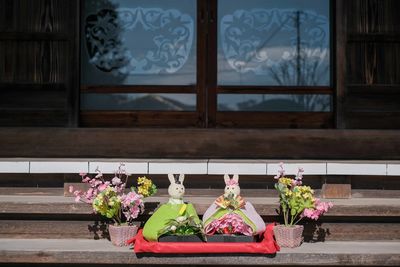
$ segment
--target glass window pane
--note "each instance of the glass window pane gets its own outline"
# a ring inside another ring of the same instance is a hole
[[[245,85],[298,86],[307,85],[330,86],[330,53],[329,0],[225,0],[218,0],[218,85]]]
[[[87,111],[92,110],[119,111],[143,111],[147,110],[164,111],[196,111],[196,94],[153,94],[131,93],[120,93],[116,94],[98,93],[83,93],[81,96],[81,110]]]
[[[187,85],[196,84],[196,0],[85,0],[82,14],[81,47],[81,83],[85,85],[116,85],[120,84],[143,85],[149,84],[154,85]]]
[[[296,94],[298,95],[272,94],[218,94],[218,111],[255,111],[278,112],[330,112],[332,100],[330,95],[322,95],[312,94],[304,95]]]

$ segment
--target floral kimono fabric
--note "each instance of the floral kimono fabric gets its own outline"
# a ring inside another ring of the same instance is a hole
[[[166,227],[170,221],[175,219],[183,215],[187,217],[193,217],[195,221],[199,223],[201,222],[199,218],[193,205],[191,204],[174,204],[168,203],[160,206],[148,220],[144,226],[143,231],[143,237],[148,241],[157,241],[161,234],[160,231]],[[182,215],[182,210],[184,212]]]
[[[265,231],[265,224],[262,218],[256,211],[252,204],[249,202],[244,201],[244,199],[239,196],[235,197],[233,200],[225,198],[221,195],[207,210],[203,216],[203,222],[206,235],[212,235],[216,233],[227,234],[239,234],[251,236],[260,234]]]

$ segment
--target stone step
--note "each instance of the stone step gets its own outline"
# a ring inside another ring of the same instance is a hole
[[[73,197],[69,197],[48,195],[43,196],[41,195],[0,195],[0,214],[4,218],[4,214],[92,214],[91,206],[84,203],[76,203]],[[351,199],[325,199],[323,200],[333,202],[334,206],[325,217],[342,216],[361,217],[359,216],[374,217],[384,216],[387,217],[400,217],[400,202],[395,198],[353,198]],[[251,202],[261,216],[275,216],[277,207],[279,207],[278,198],[272,197],[245,197],[246,200]],[[193,203],[198,213],[203,214],[208,207],[215,200],[217,196],[204,196],[199,195],[185,197],[185,201]],[[146,214],[151,213],[158,204],[168,202],[168,196],[155,196],[146,199]]]
[[[107,238],[106,227],[100,216],[93,215],[90,205],[75,202],[73,197],[63,197],[63,189],[57,188],[46,189],[40,188],[9,188],[9,191],[2,187],[0,198],[0,238],[49,238],[60,239],[65,238],[88,239]],[[351,199],[333,199],[334,207],[323,217],[317,222],[308,222],[305,229],[305,240],[330,240],[334,241],[343,240],[400,240],[400,204],[397,198],[363,198],[355,197]],[[266,222],[278,221],[282,218],[277,216],[278,200],[275,196],[275,190],[255,189],[246,189],[243,193],[248,201],[252,202],[256,209],[263,217]],[[221,192],[220,190],[196,189],[188,189],[186,200],[194,204],[199,214],[202,215],[207,208]],[[168,201],[167,189],[160,189],[156,196],[147,199],[145,214],[139,217],[138,221],[145,221],[151,213],[159,204]],[[364,195],[373,195],[364,191]]]
[[[104,221],[87,221],[55,220],[0,220],[0,238],[31,239],[43,238],[48,239],[99,239],[108,238],[107,225]],[[306,242],[323,241],[330,241],[381,240],[400,240],[400,223],[373,223],[322,222],[317,223],[311,222],[306,224],[305,223],[304,238]]]
[[[343,241],[337,242],[333,241],[320,243],[303,243],[300,247],[292,249],[283,248],[277,254],[268,256],[248,256],[240,255],[220,256],[216,255],[210,256],[164,256],[160,257],[150,256],[138,257],[127,247],[116,247],[106,240],[62,239],[0,239],[0,263],[7,264],[19,264],[23,263],[38,264],[95,264],[146,265],[233,265],[238,266],[249,265],[258,266],[262,265],[277,266],[288,266],[292,265],[301,266],[375,266],[400,266],[400,242],[365,242]]]

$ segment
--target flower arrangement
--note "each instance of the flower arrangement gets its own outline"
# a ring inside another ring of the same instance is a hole
[[[192,216],[187,216],[183,215],[178,217],[174,219],[169,220],[167,226],[160,230],[160,236],[165,235],[188,236],[192,235],[196,235],[204,239],[204,236],[202,224],[200,222],[196,222],[195,218]]]
[[[283,167],[283,163],[280,163],[280,169],[274,178],[278,181],[274,184],[279,193],[279,199],[281,211],[283,213],[285,226],[294,226],[304,218],[308,218],[316,220],[326,212],[334,205],[330,202],[323,202],[319,199],[314,197],[314,192],[311,187],[302,185],[302,179],[304,170],[302,168],[298,168],[298,172],[294,179],[285,177],[285,171]]]
[[[148,197],[156,193],[157,189],[151,180],[145,177],[139,177],[137,181],[138,185],[136,193],[134,186],[129,192],[126,192],[126,187],[129,175],[124,168],[125,164],[121,163],[111,181],[106,181],[103,176],[100,170],[96,169],[96,175],[93,179],[85,173],[81,173],[82,181],[90,187],[86,191],[76,190],[71,186],[68,190],[75,195],[75,201],[78,202],[80,201],[92,205],[94,212],[113,220],[116,225],[129,224],[143,212],[144,208],[143,198]]]
[[[236,235],[241,235],[252,236],[253,232],[250,226],[247,225],[244,221],[238,214],[232,213],[228,213],[221,218],[222,219],[212,221],[207,227],[204,231],[209,235],[219,234]]]

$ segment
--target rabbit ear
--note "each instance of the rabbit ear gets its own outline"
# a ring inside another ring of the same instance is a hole
[[[185,174],[180,174],[179,177],[179,181],[183,184],[185,176]]]
[[[238,184],[239,179],[239,175],[238,174],[234,174],[233,176],[233,180],[237,182]]]
[[[224,177],[225,185],[226,183],[227,185],[230,180],[229,174],[225,174]]]
[[[174,184],[175,183],[175,179],[173,174],[168,174],[168,178],[171,184]]]

